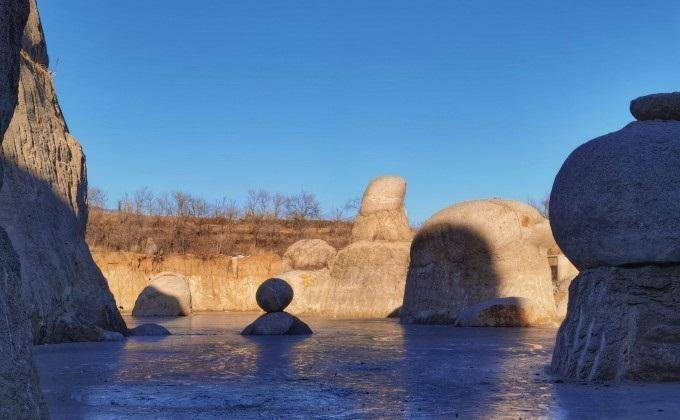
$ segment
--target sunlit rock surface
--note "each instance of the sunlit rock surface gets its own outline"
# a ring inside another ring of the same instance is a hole
[[[494,199],[463,202],[442,210],[426,222],[418,232],[411,246],[411,257],[401,318],[404,323],[454,323],[463,310],[491,299],[512,297],[529,299],[532,303],[532,312],[537,312],[536,320],[555,318],[555,305],[551,272],[547,257],[547,250],[554,243],[547,220],[532,207],[518,202]]]
[[[316,334],[311,336],[245,337],[238,333],[253,315],[219,315],[215,314],[178,318],[162,322],[176,334],[168,337],[133,337],[122,343],[85,343],[42,346],[36,349],[36,360],[53,419],[94,418],[178,419],[278,417],[291,418],[376,418],[487,418],[634,418],[671,417],[680,410],[680,384],[613,384],[606,386],[562,383],[544,373],[550,360],[555,330],[538,328],[458,328],[447,326],[400,325],[394,320],[348,320],[342,321],[307,319]],[[130,327],[147,320],[129,319]]]
[[[192,313],[192,302],[188,279],[180,274],[166,272],[158,275],[151,279],[148,286],[141,292],[132,311],[132,315],[141,317],[146,316],[185,316]]]
[[[87,213],[85,202],[87,188],[85,158],[80,144],[70,135],[57,99],[47,56],[45,41],[35,1],[30,0],[30,17],[23,33],[17,106],[3,139],[0,155],[4,172],[3,186],[0,190],[0,225],[7,233],[20,260],[23,295],[29,305],[34,337],[37,342],[49,342],[86,340],[104,330],[126,332],[126,328],[101,273],[93,261],[84,238]]]

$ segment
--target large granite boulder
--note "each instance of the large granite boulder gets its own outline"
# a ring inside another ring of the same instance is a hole
[[[655,381],[680,380],[680,265],[659,266],[654,264],[636,267],[605,267],[585,270],[571,283],[567,317],[558,333],[551,367],[554,373],[571,379],[584,380],[604,380],[621,379]]]
[[[281,312],[290,304],[293,299],[294,295],[293,289],[285,280],[277,278],[270,278],[260,285],[256,293],[256,300],[259,306],[266,312]]]
[[[404,210],[404,199],[406,191],[406,183],[401,177],[389,176],[383,176],[373,180],[365,190],[360,209],[353,226],[351,237],[351,242],[384,240],[388,241],[410,241],[412,237],[412,232]]]
[[[410,263],[401,317],[403,323],[455,323],[461,312],[470,307],[495,298],[515,297],[532,300],[540,319],[555,317],[555,308],[551,272],[546,251],[554,244],[548,223],[534,208],[519,202],[493,199],[463,202],[442,210],[426,222],[417,234],[411,247]]]
[[[325,241],[320,239],[304,239],[296,242],[287,249],[283,257],[282,268],[284,272],[295,270],[319,270],[330,267],[337,252],[336,249]]]
[[[633,116],[639,121],[654,120],[680,120],[680,92],[674,92],[670,93],[662,93],[643,96],[631,101],[630,110]]]
[[[189,286],[189,280],[185,277],[176,273],[162,273],[151,279],[148,286],[141,292],[136,301],[132,313],[134,317],[177,316],[186,316],[192,313],[191,294]]]
[[[662,95],[643,98],[632,103],[631,110],[644,108],[644,115],[635,112],[637,117],[655,121],[633,122],[619,131],[593,140],[577,148],[564,163],[555,180],[551,196],[550,219],[558,243],[566,255],[581,271],[570,286],[567,316],[558,333],[551,366],[554,373],[570,379],[587,380],[680,380],[680,255],[678,215],[680,210],[680,156],[680,121],[660,121],[673,117],[674,98]]]
[[[555,239],[565,254],[580,270],[604,266],[617,266],[629,264],[680,262],[680,189],[680,170],[680,121],[647,121],[631,123],[619,131],[597,138],[578,147],[565,161],[554,182],[550,203],[550,219]]]
[[[87,215],[85,202],[87,187],[85,159],[81,146],[69,133],[56,96],[50,71],[45,41],[35,0],[30,0],[30,14],[23,33],[17,103],[9,126],[4,134],[0,152],[4,172],[2,188],[0,192],[0,227],[6,231],[20,260],[23,295],[29,308],[34,338],[37,343],[87,340],[97,331],[109,330],[126,334],[127,330],[104,278],[93,261],[84,237]],[[4,101],[0,108],[8,108]],[[14,6],[20,2],[10,1]]]

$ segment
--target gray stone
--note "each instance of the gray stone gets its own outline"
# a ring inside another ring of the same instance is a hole
[[[680,154],[680,122],[670,121],[632,122],[621,130],[590,141],[577,148],[566,160],[555,179],[550,200],[550,220],[554,236],[559,246],[572,263],[580,270],[597,267],[652,263],[680,263]]]
[[[541,315],[538,319],[555,317],[555,305],[550,268],[546,251],[554,244],[547,221],[537,210],[523,203],[495,199],[463,202],[442,210],[427,221],[416,235],[411,246],[410,261],[400,321],[407,323],[454,323],[464,309],[494,298],[515,297],[531,299]]]
[[[171,335],[170,331],[164,327],[160,325],[151,323],[147,323],[138,326],[130,330],[132,336],[166,336]]]
[[[102,336],[101,341],[108,342],[115,342],[124,341],[126,337],[122,334],[118,332],[103,330],[101,338]]]
[[[604,267],[584,271],[571,283],[567,317],[558,332],[551,368],[554,373],[570,379],[594,381],[601,380],[634,380],[657,381],[680,380],[680,266],[650,266],[624,268]]]
[[[259,306],[266,312],[279,312],[284,310],[292,301],[294,294],[292,287],[284,280],[279,278],[271,278],[262,283],[258,288],[256,295],[256,300]]]
[[[680,120],[680,92],[674,92],[670,93],[660,93],[643,96],[631,101],[630,108],[631,113],[638,121],[655,120]]]
[[[308,335],[313,333],[310,327],[305,323],[296,317],[286,312],[273,312],[262,315],[255,321],[244,329],[241,334],[244,335]]]
[[[87,220],[86,195],[87,186],[85,158],[81,145],[70,134],[59,105],[50,71],[45,41],[35,0],[31,0],[29,17],[23,31],[17,102],[9,125],[3,137],[0,154],[3,165],[3,185],[0,191],[0,225],[7,233],[20,260],[23,295],[30,313],[35,343],[47,343],[86,339],[96,327],[107,330],[127,333],[127,329],[104,278],[92,258],[85,240],[85,228]],[[67,335],[60,335],[59,324],[70,324]],[[2,32],[6,28],[3,21]]]
[[[167,272],[158,275],[152,278],[148,286],[142,290],[135,303],[132,313],[134,317],[155,316],[186,316],[192,313],[191,294],[188,279],[180,274]]]
[[[456,320],[456,326],[467,327],[520,327],[543,326],[555,326],[555,322],[552,316],[546,316],[534,302],[530,299],[514,297],[507,297],[503,298],[495,298],[467,308],[461,312]]]

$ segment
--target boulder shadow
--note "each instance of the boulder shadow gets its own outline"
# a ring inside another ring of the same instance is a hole
[[[177,297],[166,294],[159,290],[155,287],[150,285],[145,287],[136,299],[132,312],[132,317],[178,317],[191,315],[191,312],[186,310]]]

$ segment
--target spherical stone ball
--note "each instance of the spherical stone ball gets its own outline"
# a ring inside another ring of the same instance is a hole
[[[549,216],[554,236],[559,246],[574,265],[581,270],[604,266],[664,263],[680,263],[680,121],[641,121],[631,123],[621,130],[592,140],[580,146],[567,158],[554,181],[549,207]]]
[[[294,294],[292,287],[284,280],[279,278],[271,278],[262,283],[259,287],[256,293],[256,300],[259,306],[266,312],[279,312],[284,310],[292,301]]]

